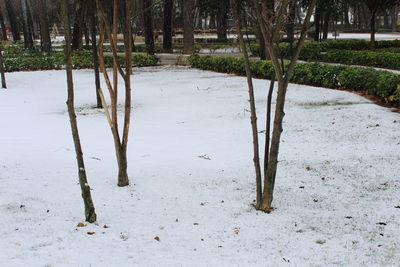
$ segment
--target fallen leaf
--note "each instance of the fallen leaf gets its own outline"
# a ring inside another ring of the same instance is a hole
[[[199,223],[195,223],[197,222],[193,223],[193,225],[199,225]]]
[[[346,219],[352,219],[354,217],[350,216],[345,216]]]
[[[375,224],[379,225],[387,225],[387,223],[383,222],[379,222]]]
[[[104,224],[103,228],[109,228],[109,226],[105,224]]]
[[[87,232],[88,235],[94,235],[96,233],[94,232]]]
[[[85,227],[88,225],[82,222],[79,222],[77,225],[77,227]]]
[[[154,240],[159,241],[160,241],[160,237],[159,236],[155,236],[154,239]]]

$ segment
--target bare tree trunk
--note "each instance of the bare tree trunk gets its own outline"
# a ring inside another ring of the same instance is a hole
[[[34,47],[32,36],[30,28],[28,21],[28,13],[27,4],[26,0],[21,0],[22,13],[23,19],[23,27],[24,41],[24,45],[25,49],[27,49],[32,50]]]
[[[262,186],[261,181],[262,177],[261,172],[259,150],[259,143],[257,121],[256,106],[255,102],[254,89],[252,80],[252,76],[249,57],[247,51],[247,46],[245,42],[243,37],[241,23],[239,13],[239,8],[237,0],[230,0],[234,20],[244,60],[245,64],[246,74],[248,87],[249,91],[251,119],[252,134],[253,140],[253,161],[255,169],[256,175],[256,205],[261,202],[262,196]]]
[[[88,184],[82,150],[80,140],[74,105],[74,89],[72,71],[72,55],[71,42],[70,23],[68,13],[68,5],[67,0],[62,0],[62,10],[65,30],[66,48],[66,67],[68,90],[68,98],[67,103],[70,120],[72,134],[75,147],[76,156],[79,172],[79,181],[82,193],[82,197],[84,202],[86,222],[87,221],[91,223],[95,222],[97,218],[94,206],[91,195],[90,188]]]
[[[217,17],[217,36],[218,40],[224,43],[226,43],[228,42],[227,35],[227,22],[228,16],[227,11],[228,13],[228,8],[227,4],[225,0],[220,0],[221,2],[218,16]]]
[[[152,6],[152,0],[142,0],[142,7],[143,13],[145,41],[148,54],[153,55],[155,54],[154,35],[153,23]]]
[[[194,11],[194,0],[185,0],[183,3],[183,19],[184,41],[183,39],[184,44],[183,53],[186,54],[192,54],[195,52],[194,47],[194,23],[193,19]]]
[[[370,49],[375,49],[375,41],[376,23],[376,12],[375,10],[371,12],[370,25]]]
[[[351,29],[349,15],[349,7],[348,3],[345,2],[343,5],[344,5],[343,9],[344,13],[344,26],[345,24],[344,28],[345,30],[349,30]]]
[[[83,47],[83,26],[85,22],[85,20],[87,1],[85,0],[81,0],[77,3],[79,4],[78,9],[76,12],[73,30],[72,39],[72,49],[75,50],[81,50]]]
[[[12,0],[5,0],[5,5],[7,10],[9,22],[10,22],[11,30],[12,30],[13,40],[16,41],[21,40],[20,33],[19,23],[18,23],[13,4]]]
[[[100,94],[99,95],[100,81],[99,62],[98,57],[97,40],[96,35],[97,37],[97,33],[96,29],[97,21],[95,11],[95,0],[91,0],[90,15],[90,25],[92,44],[92,49],[93,61],[95,81],[96,96],[96,100],[97,108],[103,108],[102,104]]]
[[[39,18],[40,30],[42,45],[42,49],[44,52],[51,53],[52,48],[51,45],[51,41],[49,25],[47,17],[47,8],[46,1],[44,0],[36,0],[37,6],[37,13]]]
[[[315,8],[316,0],[312,0],[307,9],[307,13],[303,23],[300,38],[296,45],[295,51],[286,68],[281,64],[282,60],[279,49],[280,35],[285,19],[284,15],[286,12],[290,0],[282,0],[275,16],[271,17],[264,13],[267,12],[259,5],[256,6],[257,16],[258,21],[265,39],[267,40],[266,45],[271,57],[271,59],[278,82],[278,93],[275,110],[274,126],[273,128],[270,149],[268,156],[268,161],[266,173],[264,177],[264,186],[262,196],[262,200],[257,204],[256,208],[263,211],[268,212],[273,210],[272,205],[273,195],[278,164],[278,159],[281,134],[283,130],[283,126],[284,110],[287,88],[305,40],[309,26],[310,19]]]
[[[0,71],[2,84],[2,88],[5,89],[7,88],[6,84],[5,71],[3,58],[2,51],[3,53],[2,49],[3,50],[1,46],[0,47]]]
[[[296,12],[295,14],[296,2],[293,0],[291,0],[289,4],[288,21],[286,29],[287,34],[287,38],[291,44],[294,40],[294,28],[295,18]]]
[[[131,111],[131,85],[130,78],[132,71],[132,31],[130,23],[131,21],[131,10],[130,1],[124,1],[126,6],[126,24],[124,28],[125,56],[125,61],[126,69],[124,73],[117,59],[118,58],[116,46],[117,42],[118,8],[118,0],[114,0],[113,9],[113,22],[110,26],[102,8],[99,0],[96,0],[98,12],[100,18],[99,29],[99,61],[110,96],[111,100],[111,114],[110,112],[101,88],[99,88],[99,92],[109,125],[113,136],[116,153],[117,161],[119,169],[118,174],[118,186],[125,186],[129,185],[129,182],[127,170],[127,147],[129,134]],[[125,84],[125,99],[124,122],[122,140],[119,132],[118,123],[117,105],[118,95],[118,73],[123,77]],[[113,59],[113,84],[107,72],[104,56],[104,47],[103,45],[105,33],[109,36],[112,49]]]
[[[172,53],[173,52],[172,43],[172,25],[173,5],[173,0],[165,0],[164,3],[164,15],[163,36],[163,48],[164,52]]]
[[[319,4],[318,5],[315,10],[315,17],[314,21],[315,25],[315,32],[314,41],[319,41],[320,39],[320,28],[321,14],[322,12],[320,7]]]
[[[398,16],[399,8],[400,7],[397,6],[393,7],[393,8],[391,12],[391,17],[392,31],[395,32],[397,31]]]
[[[3,41],[7,41],[8,40],[6,27],[4,21],[3,13],[1,11],[0,14],[0,24],[2,32],[2,39]]]
[[[323,40],[327,40],[328,38],[329,29],[330,17],[330,11],[328,10],[324,12],[324,17],[323,21],[324,19],[323,26]]]

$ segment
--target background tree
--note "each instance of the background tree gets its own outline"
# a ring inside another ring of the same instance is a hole
[[[153,24],[153,16],[152,12],[153,2],[152,0],[142,0],[142,9],[143,15],[144,33],[147,52],[148,54],[153,55],[155,54],[154,33]]]
[[[86,221],[92,223],[96,221],[97,217],[91,195],[90,187],[88,184],[86,172],[81,144],[79,134],[75,111],[74,102],[74,89],[72,71],[72,51],[71,44],[70,21],[68,11],[68,5],[67,0],[62,0],[62,11],[64,23],[65,33],[66,48],[65,49],[66,71],[67,76],[68,96],[67,102],[68,112],[70,118],[70,122],[73,139],[75,147],[76,157],[78,166],[79,180],[80,185],[85,209],[85,215]]]
[[[375,48],[375,43],[376,23],[376,17],[378,12],[383,10],[392,8],[397,5],[400,4],[400,0],[366,0],[365,2],[371,14],[370,19],[370,28],[371,36],[370,43],[370,48],[373,49]]]
[[[195,52],[194,49],[194,20],[195,4],[194,0],[184,0],[183,3],[182,9],[183,21],[183,36],[184,34],[183,40],[184,44],[183,53],[186,54],[192,54]]]
[[[5,89],[7,88],[6,84],[5,71],[3,57],[3,53],[2,55],[3,50],[3,46],[4,45],[0,44],[0,71],[2,84],[2,88]]]
[[[164,52],[172,53],[172,28],[173,4],[173,0],[164,0],[164,6],[163,15],[164,13],[163,22],[163,48]]]
[[[51,40],[49,24],[47,14],[47,5],[46,0],[33,0],[35,4],[36,10],[35,14],[37,14],[40,27],[40,34],[42,50],[45,52],[50,53],[52,49],[51,44]]]

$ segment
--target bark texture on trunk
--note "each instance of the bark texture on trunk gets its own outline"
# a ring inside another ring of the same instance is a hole
[[[251,115],[251,123],[253,142],[253,161],[255,169],[256,175],[256,204],[261,202],[262,198],[262,178],[260,162],[259,149],[259,141],[258,134],[257,117],[254,92],[254,88],[252,80],[252,74],[251,72],[249,56],[247,52],[247,46],[242,34],[241,29],[242,29],[241,24],[239,12],[239,6],[237,0],[230,0],[232,9],[233,16],[236,28],[238,35],[241,48],[243,55],[245,66],[248,87],[249,99]]]
[[[42,45],[42,50],[45,52],[50,53],[52,49],[49,25],[47,15],[47,8],[46,1],[44,0],[36,0],[37,6],[37,13],[39,18],[40,30],[41,39]]]
[[[221,2],[218,16],[217,17],[217,37],[221,42],[226,43],[228,42],[227,35],[227,27],[228,11],[228,7],[225,1],[226,0],[221,0]]]
[[[370,24],[370,49],[375,49],[375,42],[376,24],[376,11],[372,11],[371,13]]]
[[[163,28],[163,48],[164,52],[172,53],[173,52],[172,43],[172,25],[173,5],[173,0],[165,0],[164,3],[164,14],[163,23],[164,21]]]
[[[183,3],[183,24],[184,36],[183,40],[184,44],[183,53],[186,54],[192,54],[195,52],[194,45],[194,25],[193,17],[195,8],[194,7],[194,0],[185,0]]]
[[[99,61],[98,58],[97,37],[97,29],[96,31],[97,20],[95,12],[95,0],[92,0],[92,4],[90,12],[90,27],[91,35],[92,47],[92,51],[94,70],[95,83],[96,97],[96,103],[97,108],[103,108],[102,104],[100,94],[99,95],[100,81]]]
[[[25,49],[27,49],[32,50],[34,47],[32,35],[30,26],[28,20],[28,9],[26,0],[21,0],[22,13],[23,19],[23,27],[24,41],[24,45]]]
[[[8,15],[8,17],[10,24],[13,37],[13,40],[16,41],[21,40],[20,33],[20,29],[18,21],[16,15],[12,0],[5,0],[5,4]]]
[[[88,184],[87,178],[81,145],[78,128],[75,111],[74,102],[74,89],[72,71],[72,54],[71,43],[70,22],[68,12],[68,4],[67,0],[62,0],[62,10],[65,29],[66,51],[66,69],[68,89],[68,97],[67,101],[68,113],[70,118],[70,122],[71,128],[75,149],[79,175],[79,181],[83,198],[85,210],[85,215],[86,221],[91,223],[95,222],[97,218],[90,190],[90,186]]]
[[[143,19],[145,40],[147,52],[148,54],[153,55],[155,54],[154,33],[153,24],[152,3],[152,0],[142,0]]]
[[[1,46],[0,49],[0,71],[2,84],[2,88],[5,89],[7,88],[6,84],[5,71],[3,58]]]
[[[97,8],[100,20],[99,25],[99,64],[104,76],[105,81],[108,89],[111,101],[111,113],[110,111],[101,88],[99,88],[99,92],[106,115],[113,137],[118,166],[118,186],[125,186],[129,185],[129,180],[127,170],[127,150],[129,134],[131,113],[131,81],[130,81],[132,70],[132,41],[131,14],[131,6],[130,1],[123,1],[125,5],[125,20],[124,33],[125,55],[125,73],[118,62],[117,45],[118,6],[118,0],[114,0],[113,9],[113,22],[109,24],[99,0],[96,0]],[[118,73],[123,77],[125,85],[125,99],[124,120],[122,138],[121,137],[118,125],[117,103],[118,97]],[[111,81],[106,68],[104,53],[104,46],[103,46],[105,34],[109,35],[112,50],[113,62],[113,77]]]
[[[0,24],[2,32],[2,39],[3,41],[7,41],[8,39],[6,27],[4,22],[4,18],[2,12],[0,12]]]

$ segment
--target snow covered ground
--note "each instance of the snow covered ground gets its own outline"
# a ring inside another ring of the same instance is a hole
[[[57,71],[11,73],[7,75],[9,89],[0,91],[0,247],[0,266],[332,266],[397,266],[400,260],[400,191],[399,180],[400,140],[399,136],[400,116],[357,95],[345,92],[290,84],[274,204],[276,209],[271,215],[255,211],[251,205],[255,195],[251,145],[251,136],[245,78],[178,67],[158,67],[136,70],[133,77],[134,103],[129,161],[129,171],[132,184],[129,188],[117,188],[116,163],[110,131],[103,112],[92,108],[95,102],[92,70],[74,71],[79,123],[89,179],[98,216],[98,224],[76,227],[84,218],[66,106],[65,72]],[[257,104],[264,105],[268,81],[256,80]],[[260,126],[264,120],[264,110],[260,109]]]
[[[363,39],[370,40],[370,34],[368,33],[339,33],[339,36],[335,37],[338,39]],[[377,41],[378,40],[391,40],[400,39],[400,34],[396,33],[376,33],[375,37]],[[330,39],[335,39],[333,33],[330,33],[328,37]]]

